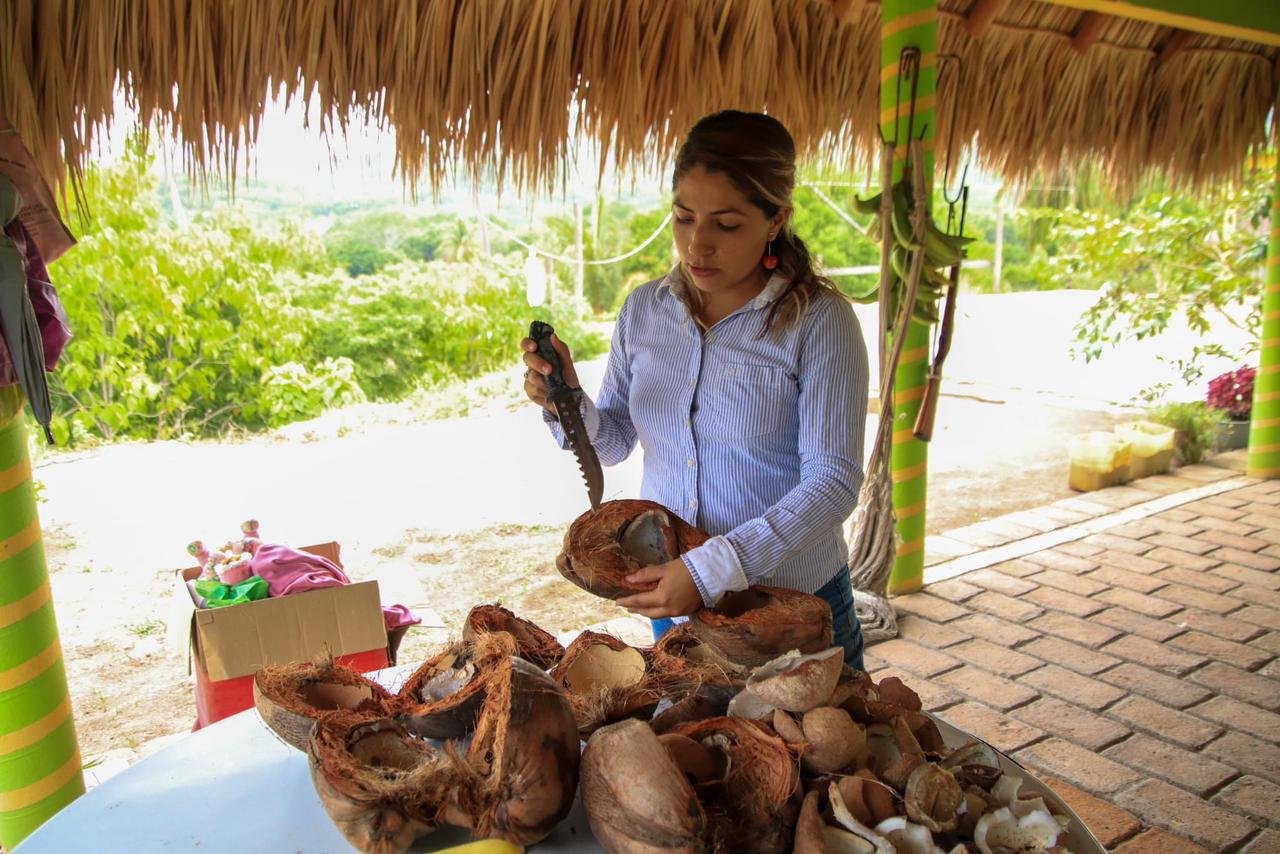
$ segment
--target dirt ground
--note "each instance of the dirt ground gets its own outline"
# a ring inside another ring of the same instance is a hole
[[[562,580],[552,565],[564,530],[586,503],[573,461],[550,444],[534,410],[516,406],[517,370],[510,375],[480,384],[468,416],[428,420],[421,409],[367,405],[240,442],[138,443],[41,456],[35,462],[53,591],[82,751],[87,758],[118,748],[146,749],[156,738],[189,730],[194,720],[193,681],[179,643],[188,623],[176,614],[173,570],[190,564],[183,548],[192,538],[221,543],[250,515],[262,521],[264,538],[296,545],[336,539],[342,543],[344,564],[353,579],[378,578],[384,601],[407,604],[427,623],[409,632],[401,649],[401,663],[418,662],[453,635],[470,606],[495,600],[559,634],[603,623],[634,642],[645,641],[645,625]],[[1071,320],[1086,299],[1054,293],[1037,302],[1021,298],[968,303],[931,446],[927,529],[934,533],[1065,497],[1068,437],[1083,430],[1104,429],[1126,414],[1109,404],[1123,388],[1133,392],[1159,376],[1151,353],[1137,351],[1105,365],[1080,365],[1067,355]],[[606,498],[635,496],[641,483],[638,456],[606,472]],[[585,388],[598,381],[604,362],[579,367]],[[1152,344],[1171,357],[1189,348],[1164,339]],[[877,422],[867,421],[868,443]]]

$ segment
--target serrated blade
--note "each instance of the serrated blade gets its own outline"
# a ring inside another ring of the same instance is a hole
[[[564,433],[577,460],[587,489],[590,503],[593,510],[599,507],[603,492],[603,473],[598,457],[591,443],[580,413],[577,395],[565,388],[564,393],[551,395],[551,401],[556,409],[558,418]]]

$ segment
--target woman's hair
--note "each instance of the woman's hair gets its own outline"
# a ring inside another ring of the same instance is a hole
[[[790,134],[778,120],[764,114],[727,110],[705,116],[694,125],[677,153],[672,188],[693,168],[701,166],[708,171],[721,173],[770,219],[784,208],[792,208],[792,195],[795,184],[795,144]],[[786,287],[772,305],[765,321],[763,332],[773,334],[781,332],[801,316],[816,293],[824,289],[837,292],[833,282],[816,272],[806,244],[793,233],[789,216],[773,241],[773,253],[778,259],[777,272],[788,279]],[[701,295],[687,280],[682,295],[696,318]]]

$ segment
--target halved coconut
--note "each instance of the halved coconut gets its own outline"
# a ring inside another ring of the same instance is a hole
[[[692,682],[732,686],[740,689],[750,674],[750,669],[723,656],[715,648],[699,639],[688,623],[681,623],[665,633],[652,649],[652,656],[655,669],[666,683]]]
[[[955,778],[951,774],[931,762],[916,768],[911,774],[904,789],[904,805],[908,818],[934,832],[950,831],[956,827],[960,810],[964,804],[964,795]]]
[[[728,686],[702,684],[692,691],[681,696],[665,708],[658,706],[650,723],[651,728],[660,735],[666,733],[677,725],[710,717],[716,717],[728,714],[728,708],[734,696],[734,689]],[[669,700],[668,690],[664,686],[664,698]]]
[[[581,792],[583,805],[595,838],[608,852],[704,852],[710,849],[706,842],[707,818],[690,782],[666,745],[642,721],[626,720],[598,729],[590,738],[582,755]]]
[[[312,780],[324,808],[348,842],[361,851],[373,854],[394,854],[407,850],[417,838],[436,829],[440,810],[459,779],[451,761],[422,741],[414,738],[395,720],[388,718],[369,718],[350,711],[327,712],[317,720],[308,748]]]
[[[721,818],[715,831],[726,851],[771,854],[788,850],[792,842],[792,833],[801,803],[800,775],[793,752],[767,725],[732,717],[709,719],[677,727],[675,731],[699,742],[713,752],[721,751],[728,761],[724,780],[709,809]]]
[[[577,789],[580,757],[578,731],[566,696],[547,674],[523,659],[511,657],[490,669],[483,703],[464,763],[470,779],[456,790],[446,814],[450,823],[465,826],[480,838],[501,838],[518,845],[533,845],[544,839],[569,811]]]
[[[834,818],[840,825],[858,838],[866,846],[862,849],[869,854],[895,854],[894,846],[881,834],[867,825],[849,810],[837,784],[833,781],[829,787],[829,800]]]
[[[610,635],[585,630],[569,646],[563,658],[550,673],[552,680],[565,690],[582,735],[586,737],[598,727],[630,717],[650,718],[661,695],[658,680],[650,673],[650,664],[643,652]]]
[[[823,704],[833,694],[843,666],[843,648],[833,647],[818,653],[806,655],[792,653],[776,658],[757,668],[747,681],[745,690],[772,706],[792,712],[806,712]]]
[[[801,725],[804,739],[809,746],[801,756],[802,765],[809,771],[820,774],[834,773],[850,766],[866,745],[865,728],[853,721],[847,712],[842,709],[827,707],[818,707],[805,712]]]
[[[397,716],[411,731],[424,738],[447,739],[463,738],[473,730],[484,698],[487,671],[514,653],[516,646],[514,638],[506,632],[479,636],[475,643],[456,643],[426,662],[414,672],[401,688],[396,702]]]
[[[386,714],[384,707],[392,695],[385,688],[355,671],[335,663],[330,655],[315,662],[268,666],[255,672],[253,686],[254,704],[261,718],[283,741],[305,752],[316,717],[326,712],[343,709],[363,714],[367,717],[380,717]]]
[[[689,623],[695,635],[731,661],[752,667],[759,666],[791,650],[806,654],[821,652],[832,646],[832,619],[829,605],[819,597],[784,588],[756,586],[725,595],[713,609],[702,609],[692,614]]]
[[[474,642],[480,634],[507,632],[514,638],[518,656],[545,670],[551,668],[563,657],[565,649],[555,637],[532,622],[519,617],[509,610],[494,604],[483,604],[472,608],[465,621],[462,636],[464,641]]]
[[[875,844],[862,836],[840,827],[834,827],[824,822],[819,807],[820,791],[812,790],[806,796],[797,822],[793,854],[876,854]]]
[[[603,502],[599,508],[585,512],[573,522],[565,536],[562,550],[556,561],[557,568],[565,578],[593,594],[611,599],[648,589],[652,585],[634,584],[625,580],[626,576],[643,567],[664,563],[705,542],[710,536],[684,521],[657,502],[635,499]]]

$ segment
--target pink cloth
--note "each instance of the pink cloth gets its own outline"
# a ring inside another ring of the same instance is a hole
[[[275,597],[322,588],[350,584],[350,579],[336,564],[322,557],[277,544],[263,543],[257,547],[250,564],[254,573],[268,582],[269,596]],[[422,621],[403,605],[382,605],[384,621],[387,631],[418,624]]]

